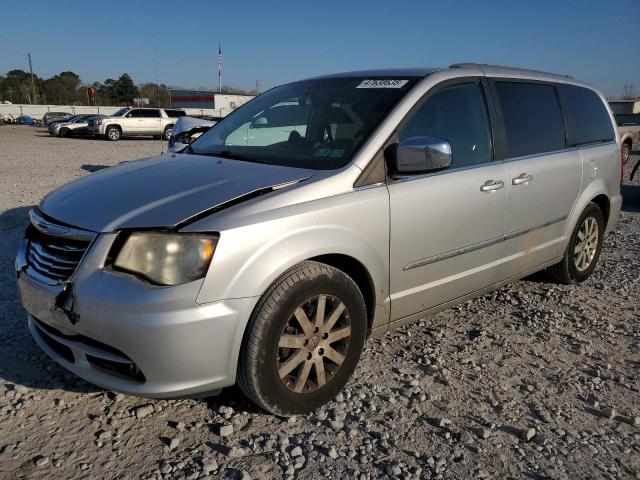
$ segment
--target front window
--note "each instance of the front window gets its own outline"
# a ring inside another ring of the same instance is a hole
[[[218,156],[262,163],[313,169],[337,169],[349,162],[357,150],[389,112],[416,82],[417,78],[392,78],[378,79],[354,78],[331,78],[298,82],[277,87],[247,103],[221,121],[200,137],[191,147],[192,153]]]

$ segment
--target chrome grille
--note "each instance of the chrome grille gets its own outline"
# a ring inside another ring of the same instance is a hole
[[[81,260],[90,243],[90,240],[81,240],[55,236],[38,231],[32,224],[27,230],[26,235],[28,240],[27,253],[27,265],[36,272],[48,278],[58,281],[65,281],[73,274]]]

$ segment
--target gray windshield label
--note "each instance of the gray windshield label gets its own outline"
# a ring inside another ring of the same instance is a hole
[[[362,81],[356,88],[400,88],[404,86],[409,80],[387,79],[371,79]]]

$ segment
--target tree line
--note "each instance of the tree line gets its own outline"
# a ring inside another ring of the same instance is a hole
[[[0,103],[6,101],[23,104],[98,105],[126,106],[134,104],[134,98],[149,98],[149,106],[160,107],[170,107],[170,95],[169,88],[163,84],[145,83],[136,85],[129,74],[124,73],[116,79],[109,78],[102,82],[95,82],[91,84],[84,84],[78,75],[71,71],[65,71],[46,79],[34,75],[35,95],[34,100],[30,73],[17,69],[7,72],[4,76],[0,74]],[[237,88],[229,87],[222,87],[225,93],[254,94]],[[95,102],[89,98],[88,89],[91,85],[95,88],[96,95]]]

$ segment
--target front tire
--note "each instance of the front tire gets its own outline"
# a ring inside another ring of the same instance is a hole
[[[590,276],[595,268],[601,252],[605,224],[603,215],[599,206],[594,203],[589,203],[580,217],[572,234],[563,258],[561,262],[546,269],[550,276],[557,282],[567,284],[583,282]]]
[[[115,126],[110,126],[106,128],[105,134],[106,138],[111,141],[118,141],[121,137],[121,131],[119,127]]]
[[[366,306],[361,292],[353,280],[342,271],[318,262],[306,261],[289,270],[276,280],[259,301],[248,323],[240,355],[238,370],[238,383],[245,395],[265,410],[282,416],[309,413],[333,399],[346,383],[355,369],[365,342],[367,326]]]
[[[166,127],[163,133],[163,139],[167,141],[170,139],[172,132],[173,125],[170,125]]]

